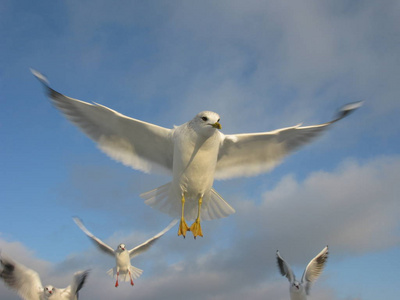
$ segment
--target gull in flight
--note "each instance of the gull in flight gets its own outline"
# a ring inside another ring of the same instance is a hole
[[[171,228],[176,224],[178,220],[174,220],[164,229],[156,235],[149,239],[143,243],[135,247],[128,251],[125,244],[121,243],[115,250],[95,236],[85,227],[80,219],[75,217],[73,220],[86,235],[92,240],[99,250],[114,257],[116,261],[116,266],[108,271],[106,273],[112,277],[116,277],[115,287],[119,287],[119,276],[121,275],[124,281],[130,281],[131,285],[134,286],[133,279],[138,278],[142,273],[144,271],[131,265],[131,259],[136,256],[150,249],[151,246],[163,235]]]
[[[328,246],[326,246],[319,254],[310,261],[305,270],[303,274],[302,278],[300,282],[297,281],[294,274],[292,270],[285,260],[280,256],[279,251],[276,252],[277,257],[277,261],[279,269],[282,275],[287,277],[290,283],[290,288],[289,288],[291,300],[306,300],[311,288],[312,283],[316,281],[321,274],[328,257]]]
[[[83,286],[90,270],[75,272],[71,285],[63,289],[56,288],[50,285],[43,287],[39,276],[37,272],[4,256],[0,256],[0,262],[2,266],[2,269],[0,273],[0,278],[4,280],[5,284],[18,293],[22,299],[29,300],[77,300],[79,291]]]
[[[216,112],[204,111],[199,113],[190,121],[182,125],[169,129],[128,117],[97,103],[92,104],[68,97],[50,88],[48,81],[41,73],[31,70],[44,86],[47,94],[55,106],[74,124],[95,141],[100,149],[112,158],[135,169],[150,173],[166,173],[172,175],[172,182],[140,195],[148,205],[181,220],[177,234],[185,236],[190,229],[194,236],[203,236],[199,220],[208,220],[226,217],[236,211],[212,188],[214,179],[226,179],[243,176],[253,176],[268,171],[281,162],[285,156],[314,139],[333,124],[361,106],[362,102],[351,103],[343,107],[332,121],[318,125],[308,126],[298,125],[268,132],[225,135],[221,133],[220,117]],[[185,220],[195,220],[189,228]]]

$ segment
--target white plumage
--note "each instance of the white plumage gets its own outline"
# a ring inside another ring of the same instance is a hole
[[[98,144],[99,148],[111,157],[130,167],[149,173],[159,172],[172,174],[172,182],[141,195],[147,204],[174,217],[182,217],[178,233],[185,236],[187,230],[191,230],[195,236],[202,235],[199,218],[207,220],[225,217],[236,211],[212,188],[214,179],[227,179],[242,176],[251,176],[266,172],[281,162],[284,157],[306,143],[310,142],[324,131],[333,123],[339,120],[360,106],[361,102],[353,103],[343,107],[335,119],[323,124],[311,126],[295,126],[268,132],[244,134],[225,135],[220,132],[219,115],[213,112],[205,111],[198,114],[189,122],[171,129],[165,128],[128,117],[99,104],[92,104],[68,97],[50,88],[47,79],[37,71],[32,70],[33,74],[43,83],[50,98],[57,108],[72,122]],[[190,228],[186,224],[185,220],[197,219]]]

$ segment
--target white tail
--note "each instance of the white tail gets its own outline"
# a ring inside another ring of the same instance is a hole
[[[171,183],[168,183],[164,185],[140,195],[145,201],[147,205],[169,215],[174,218],[179,218],[181,214],[181,200],[179,196],[175,195],[170,191]],[[222,218],[234,213],[236,211],[212,188],[210,192],[204,195],[201,215],[201,219],[206,220]],[[198,199],[186,199],[185,206],[185,220],[194,220],[197,215]]]
[[[131,273],[133,279],[138,279],[136,278],[140,277],[143,272],[144,271],[140,269],[133,266],[130,266],[129,269]],[[120,269],[119,276],[119,280],[126,281],[126,282],[130,281],[129,273],[126,271],[121,271]],[[116,267],[113,268],[107,271],[107,274],[115,279],[117,274]]]

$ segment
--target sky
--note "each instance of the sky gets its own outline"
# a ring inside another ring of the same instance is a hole
[[[307,263],[328,244],[330,252],[325,271],[313,286],[309,299],[334,300],[354,300],[397,299],[400,288],[396,281],[400,264],[400,185],[400,120],[400,46],[399,1],[290,0],[206,1],[53,1],[1,0],[0,5],[0,171],[0,252],[37,271],[43,283],[63,287],[69,286],[73,272],[90,268],[91,272],[79,299],[190,299],[194,300],[289,299],[288,282],[278,271],[275,254],[278,249],[300,279]],[[311,125],[331,120],[338,108],[347,103],[363,100],[364,104],[359,110],[337,123],[320,138],[289,156],[272,171],[258,176],[214,182],[214,187],[237,212],[227,218],[202,222],[204,238],[177,237],[177,226],[167,232],[151,249],[132,260],[133,265],[145,271],[133,287],[124,282],[116,289],[106,271],[115,265],[113,258],[100,253],[72,221],[73,216],[79,216],[90,231],[113,247],[122,242],[132,249],[166,227],[172,218],[147,206],[138,195],[170,181],[168,176],[145,174],[113,161],[51,105],[40,84],[31,74],[29,68],[37,69],[47,76],[53,88],[69,96],[90,102],[95,101],[128,116],[169,128],[187,122],[202,110],[216,111],[221,117],[222,132],[226,134],[269,131],[298,124]],[[20,299],[1,281],[0,292],[2,300]]]

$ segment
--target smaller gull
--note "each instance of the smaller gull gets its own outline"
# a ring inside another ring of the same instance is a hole
[[[95,236],[89,231],[87,229],[79,218],[76,217],[72,219],[79,227],[92,241],[97,246],[99,250],[103,251],[103,252],[113,256],[116,260],[116,266],[108,271],[106,273],[112,277],[116,277],[115,287],[119,287],[119,276],[121,275],[124,281],[130,281],[131,285],[134,286],[133,279],[138,278],[142,273],[144,271],[131,265],[131,259],[136,256],[150,249],[150,248],[154,243],[177,223],[177,219],[173,220],[167,227],[157,234],[143,243],[135,247],[128,251],[125,244],[121,243],[115,250]]]
[[[306,300],[309,294],[312,283],[315,282],[322,272],[328,257],[328,246],[326,246],[321,252],[310,261],[305,270],[302,277],[301,282],[297,281],[294,274],[292,270],[285,260],[280,256],[279,251],[276,252],[277,257],[277,261],[279,269],[282,275],[287,277],[290,283],[290,288],[289,288],[291,300]]]
[[[78,300],[78,291],[82,288],[89,273],[89,270],[76,272],[73,277],[72,283],[67,287],[62,289],[53,287],[51,284],[43,287],[39,276],[37,272],[4,256],[0,256],[0,261],[2,268],[0,274],[0,278],[3,279],[6,285],[17,292],[22,299],[29,300]]]

